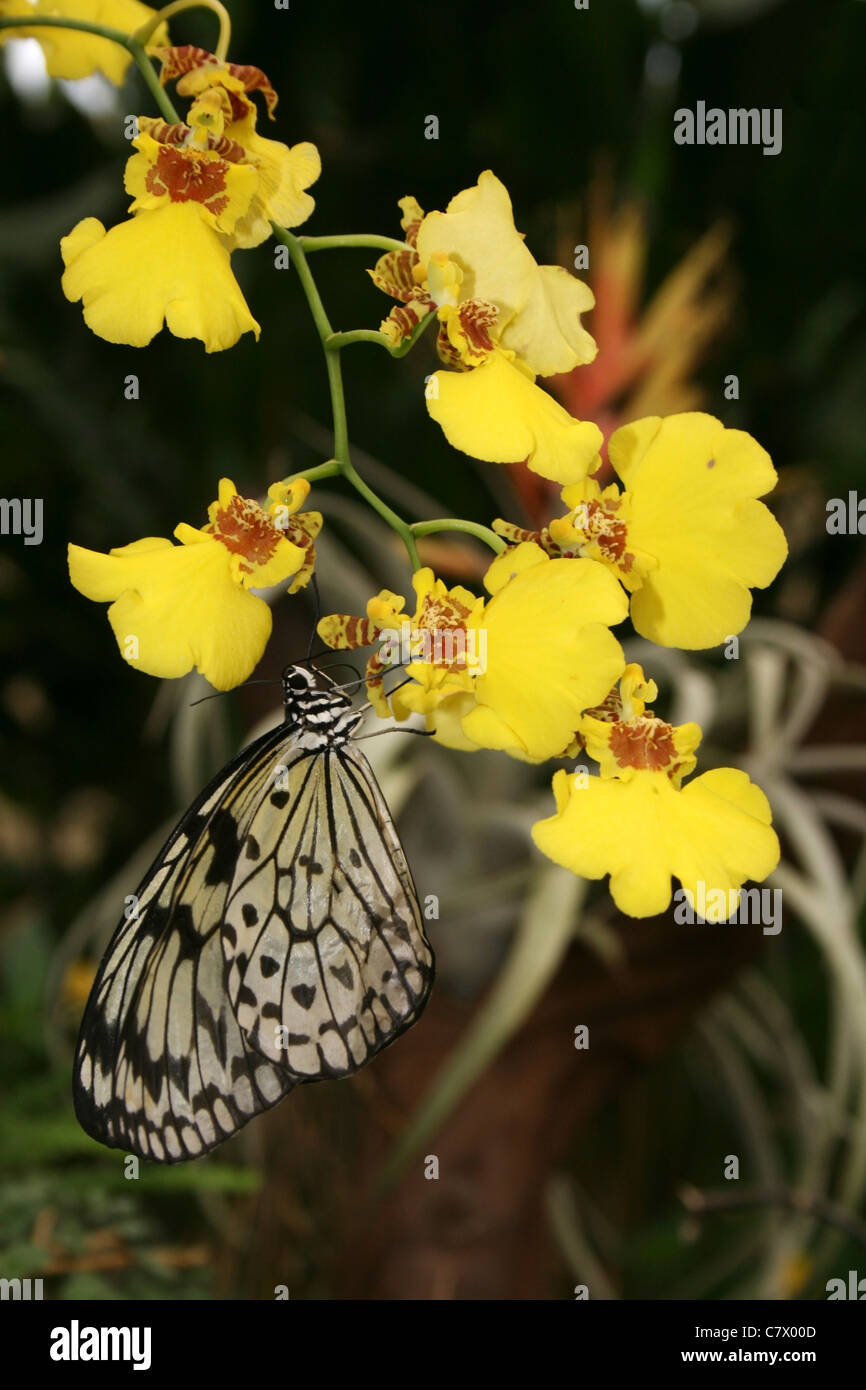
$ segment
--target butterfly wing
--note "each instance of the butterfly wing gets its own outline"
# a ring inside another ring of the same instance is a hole
[[[248,823],[256,816],[262,796],[271,789],[270,766],[277,759],[282,765],[300,756],[283,726],[241,753],[201,794],[165,845],[139,888],[135,915],[120,924],[106,952],[83,1017],[74,1064],[75,1111],[85,1131],[104,1144],[165,1162],[194,1158],[223,1141],[256,1114],[278,1102],[296,1082],[286,1067],[271,1063],[243,1036],[226,992],[222,932],[226,904]]]
[[[413,1023],[425,1005],[433,980],[433,954],[424,932],[417,894],[389,812],[368,761],[357,747],[347,743],[293,764],[282,784],[254,816],[226,907],[224,946],[229,967],[228,988],[238,1022],[250,1042],[275,1065],[283,1062],[297,1079],[307,1081],[344,1076],[357,1070]]]

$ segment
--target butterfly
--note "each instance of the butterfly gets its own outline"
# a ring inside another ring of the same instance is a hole
[[[416,1022],[429,997],[434,971],[433,953],[425,934],[418,896],[385,800],[365,756],[351,739],[364,715],[338,687],[319,689],[313,672],[293,665],[282,676],[286,721],[240,752],[199,795],[156,857],[108,945],[85,1009],[75,1055],[73,1087],[76,1114],[85,1131],[105,1145],[167,1163],[198,1158],[302,1083],[348,1076]]]

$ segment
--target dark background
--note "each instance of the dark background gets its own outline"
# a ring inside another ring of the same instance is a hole
[[[45,537],[41,548],[0,540],[0,747],[7,1001],[0,1073],[9,1100],[0,1160],[7,1179],[7,1241],[28,1274],[46,1211],[55,1213],[66,1251],[84,1251],[90,1264],[55,1258],[54,1296],[261,1295],[272,1283],[266,1231],[282,1210],[298,1296],[358,1293],[337,1271],[348,1221],[339,1202],[313,1221],[301,1174],[291,1200],[275,1178],[287,1149],[229,1167],[232,1179],[181,1177],[139,1201],[106,1187],[113,1162],[75,1131],[66,1089],[73,1006],[64,1015],[54,954],[68,924],[178,805],[169,732],[152,719],[155,685],[120,662],[102,612],[71,589],[64,570],[66,541],[104,550],[144,535],[168,535],[180,519],[199,526],[222,473],[249,494],[328,455],[310,442],[330,422],[326,382],[316,336],[292,272],[276,273],[270,244],[232,260],[263,337],[217,355],[163,333],[144,351],[112,346],[94,337],[61,292],[58,239],[89,213],[110,225],[124,216],[122,114],[152,109],[133,70],[114,117],[92,123],[56,87],[46,100],[23,102],[0,77],[3,140],[0,236],[0,487],[4,496],[44,497]],[[829,540],[823,529],[823,500],[862,485],[866,332],[862,270],[863,6],[836,0],[642,7],[633,0],[595,0],[582,12],[569,3],[402,6],[294,1],[289,11],[233,2],[232,60],[263,66],[281,96],[275,124],[263,134],[317,143],[324,163],[308,234],[360,231],[399,235],[397,198],[413,192],[425,209],[439,208],[489,166],[507,183],[518,224],[539,262],[560,260],[562,242],[579,243],[587,192],[604,169],[617,196],[641,199],[645,208],[646,300],[717,218],[731,223],[736,295],[727,329],[694,369],[708,409],[754,434],[775,458],[797,536],[783,594],[757,595],[756,610],[818,629],[839,596],[854,594],[850,632],[862,630],[859,538]],[[352,349],[345,363],[351,436],[365,451],[439,499],[442,512],[485,520],[500,513],[503,482],[451,451],[421,407],[421,379],[436,366],[427,341],[399,364],[372,347]],[[569,1296],[570,1282],[522,1205],[533,1179],[505,1189],[499,1221],[507,1247],[474,1282],[408,1282],[415,1297]],[[618,1287],[623,1296],[656,1296],[659,1267],[670,1274],[667,1297],[687,1275],[664,1162],[656,1154],[645,1207],[618,1211],[639,1252]],[[672,143],[673,109],[696,104],[784,108],[783,152],[773,159],[750,147],[680,148]],[[665,1107],[671,1077],[657,1070],[626,1115],[599,1122],[581,1181],[629,1161],[628,1131],[690,1135],[703,1112],[695,1099]],[[360,1150],[367,1093],[361,1085],[348,1121],[331,1098],[310,1101],[283,1143],[307,1154],[309,1184]],[[363,272],[372,253],[317,254],[313,265],[335,328],[375,327],[388,305]],[[268,655],[268,673],[306,647],[310,614],[300,605],[277,621],[280,650]],[[140,1262],[133,1252],[167,1245],[220,1253],[203,1261]],[[211,43],[215,21],[202,11],[172,25],[173,40]],[[244,1193],[263,1166],[271,1204],[249,1217]],[[236,738],[266,704],[227,700]],[[93,1229],[118,1233],[124,1257],[92,1255]],[[809,996],[803,1029],[819,1051],[823,1005]],[[731,371],[740,377],[740,401],[724,401],[721,381]],[[356,1269],[375,1258],[361,1232],[353,1249]],[[680,57],[680,74],[666,81],[647,76],[653,72]],[[139,375],[140,400],[124,400],[124,377]],[[439,116],[439,140],[424,139],[426,115]],[[471,1218],[444,1214],[472,1242]],[[523,1268],[503,1287],[492,1270]],[[353,1181],[333,1171],[333,1193]],[[243,1245],[240,1226],[261,1246]]]

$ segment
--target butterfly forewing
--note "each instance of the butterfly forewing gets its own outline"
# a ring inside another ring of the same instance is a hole
[[[203,794],[178,827],[140,887],[130,918],[120,924],[102,962],[83,1020],[75,1061],[75,1109],[84,1128],[102,1142],[166,1162],[193,1157],[220,1142],[254,1115],[279,1100],[295,1084],[289,1074],[268,1064],[243,1036],[227,999],[220,929],[230,882],[236,836],[252,813],[257,759],[242,761]]]
[[[384,800],[365,757],[347,741],[358,719],[342,695],[313,691],[310,674],[293,667],[292,688],[286,682],[286,723],[249,747],[203,792],[166,844],[139,889],[135,913],[119,925],[102,962],[83,1020],[75,1059],[74,1102],[82,1127],[103,1143],[168,1163],[201,1155],[283,1097],[296,1083],[346,1075],[359,1067],[416,1019],[428,997],[434,967],[415,890]]]

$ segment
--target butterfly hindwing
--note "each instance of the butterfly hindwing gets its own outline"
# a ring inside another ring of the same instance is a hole
[[[238,1020],[247,1037],[271,1060],[284,1061],[300,1080],[347,1075],[356,1070],[409,1026],[424,1005],[432,979],[432,953],[424,934],[418,900],[390,815],[365,756],[347,744],[293,765],[286,790],[274,793],[274,799],[287,798],[283,820],[276,820],[265,805],[250,826],[255,862],[239,860],[239,876],[227,902],[224,944],[229,965],[228,987]]]

